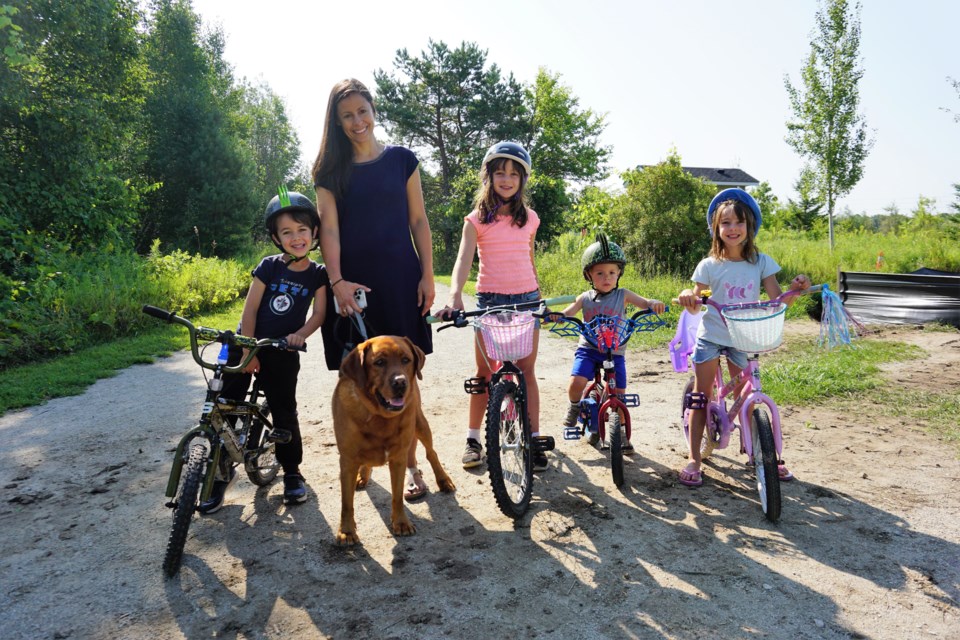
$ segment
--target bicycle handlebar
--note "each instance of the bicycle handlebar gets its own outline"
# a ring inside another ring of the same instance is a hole
[[[625,346],[634,332],[639,331],[652,331],[667,324],[653,309],[637,310],[630,317],[598,315],[589,321],[585,322],[576,317],[545,313],[544,317],[559,315],[560,317],[554,320],[550,331],[564,337],[582,336],[590,345],[599,350],[614,350]],[[601,331],[602,326],[608,327],[618,334],[621,339],[614,345],[608,331]],[[602,348],[597,342],[597,332],[604,334],[602,338],[606,343]],[[572,324],[573,328],[566,327],[565,324]],[[668,306],[665,311],[670,311]]]
[[[513,304],[493,306],[472,311],[455,310],[446,317],[441,317],[434,315],[427,316],[427,322],[431,324],[445,322],[450,323],[438,328],[438,332],[452,326],[460,328],[467,326],[469,318],[502,311],[521,311],[544,308],[554,305],[569,304],[577,300],[575,295],[567,295],[551,298]],[[532,314],[537,317],[543,317],[543,312]]]
[[[775,298],[769,300],[744,303],[722,304],[715,302],[711,297],[712,293],[712,289],[704,289],[700,296],[702,305],[710,305],[720,311],[726,308],[765,307],[781,303],[791,296],[800,295],[804,295],[819,292],[827,285],[813,285],[805,289],[788,289]],[[674,298],[671,303],[679,305],[680,303],[679,298]]]
[[[197,364],[204,368],[214,370],[219,367],[223,372],[232,374],[241,373],[261,348],[266,347],[274,347],[287,350],[306,351],[306,343],[301,347],[292,347],[288,345],[286,338],[276,339],[258,339],[237,334],[232,331],[222,331],[205,327],[198,327],[185,318],[179,316],[172,312],[150,305],[144,305],[142,309],[143,313],[167,322],[181,325],[188,329],[190,337],[192,355]],[[200,355],[199,346],[199,340],[205,340],[250,349],[247,355],[237,366],[228,366],[204,361]]]

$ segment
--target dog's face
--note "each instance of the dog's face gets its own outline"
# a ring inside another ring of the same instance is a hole
[[[406,337],[390,336],[378,336],[362,343],[349,353],[340,366],[340,376],[348,378],[356,384],[362,400],[368,403],[372,411],[381,415],[394,415],[403,411],[413,399],[417,378],[422,378],[421,372],[426,355]]]

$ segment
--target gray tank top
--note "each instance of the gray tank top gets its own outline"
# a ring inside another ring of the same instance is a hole
[[[601,294],[592,288],[583,300],[582,307],[583,322],[588,322],[598,315],[617,316],[626,316],[625,290],[619,287],[606,294]],[[579,346],[595,349],[582,335],[579,339]],[[614,355],[623,355],[625,351],[624,347],[614,351]]]

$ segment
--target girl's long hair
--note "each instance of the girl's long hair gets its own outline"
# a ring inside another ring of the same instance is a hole
[[[756,220],[753,213],[746,204],[738,200],[731,199],[721,203],[716,207],[712,222],[712,240],[710,252],[710,256],[720,260],[728,260],[726,247],[720,236],[720,219],[724,208],[728,206],[733,207],[738,222],[746,221],[747,237],[742,244],[741,257],[748,262],[755,263],[758,257],[758,251],[755,244],[756,228]]]
[[[337,108],[342,100],[355,93],[361,95],[371,106],[375,117],[376,111],[372,94],[362,82],[351,77],[337,83],[332,89],[328,99],[324,130],[319,151],[312,168],[313,187],[321,187],[330,191],[338,201],[345,193],[349,184],[353,163],[353,151],[351,143],[339,123]]]
[[[511,216],[513,224],[521,228],[526,224],[528,217],[526,207],[529,206],[525,189],[528,177],[522,165],[507,158],[494,158],[483,167],[480,174],[481,182],[475,198],[475,207],[479,213],[480,222],[484,224],[492,223],[498,214]],[[521,184],[516,194],[508,201],[503,201],[495,191],[493,184],[493,174],[505,166],[506,162],[512,162],[514,166],[521,175]]]

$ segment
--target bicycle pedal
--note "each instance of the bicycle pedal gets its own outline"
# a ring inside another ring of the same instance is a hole
[[[488,382],[483,378],[475,377],[473,378],[469,378],[464,381],[464,389],[467,394],[485,394],[488,390]]]
[[[265,439],[270,442],[278,444],[286,444],[292,441],[293,436],[291,432],[281,429],[272,429],[266,434]]]
[[[537,436],[532,438],[532,446],[531,448],[534,453],[543,453],[555,450],[555,439],[551,436]]]
[[[638,407],[640,403],[638,394],[621,394],[619,397],[626,407],[631,408]]]
[[[581,439],[583,433],[579,426],[574,426],[570,427],[565,427],[563,434],[565,440],[577,440]]]

